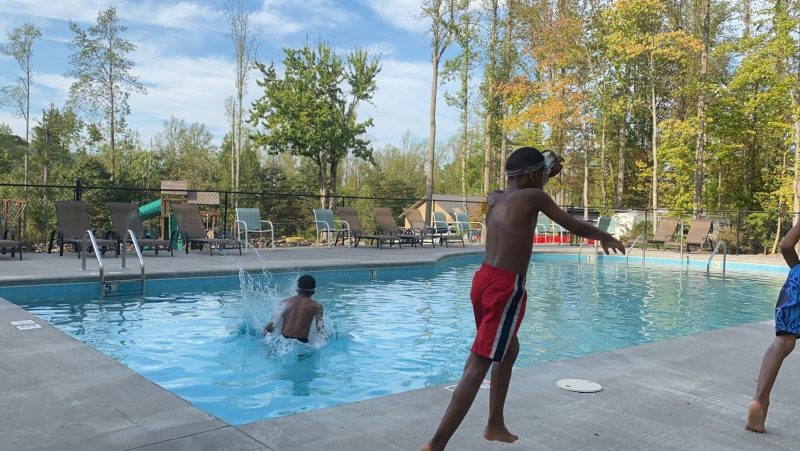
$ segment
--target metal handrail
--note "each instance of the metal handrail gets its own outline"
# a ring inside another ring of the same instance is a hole
[[[640,239],[644,239],[643,235],[638,235],[634,240],[630,247],[630,251],[631,250],[635,249],[636,245]],[[646,250],[645,245],[646,247],[645,241],[642,241],[643,245],[642,265],[644,265],[644,261]],[[626,266],[628,265],[629,257],[631,252],[627,252],[626,255]]]
[[[580,265],[581,259],[582,249],[584,245],[585,244],[583,240],[580,240],[578,256],[578,262]]]
[[[707,265],[707,276],[710,275],[710,266],[713,258],[718,252],[720,247],[723,246],[723,260],[722,271],[723,277],[725,277],[726,265],[726,259],[728,251],[728,247],[726,241],[722,240],[719,240],[716,245],[708,260]]]
[[[104,282],[104,268],[102,258],[98,250],[96,239],[93,232],[91,230],[87,230],[82,239],[81,249],[82,271],[86,271],[86,252],[87,254],[86,238],[89,238],[97,260],[99,268],[100,287],[101,295],[103,295],[105,283]]]
[[[125,269],[126,267],[127,239],[129,235],[133,244],[140,266],[140,285],[141,293],[144,293],[145,285],[145,267],[142,253],[134,232],[130,229],[128,229],[123,237],[122,250],[121,269]]]

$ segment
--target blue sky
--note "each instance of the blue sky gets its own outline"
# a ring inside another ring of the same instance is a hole
[[[0,40],[4,40],[13,27],[29,22],[42,28],[43,37],[34,46],[34,88],[31,103],[34,120],[40,117],[42,109],[51,103],[63,106],[72,80],[63,75],[68,69],[69,48],[66,43],[73,37],[67,25],[71,19],[85,28],[93,24],[99,10],[114,4],[123,25],[128,27],[128,38],[139,47],[131,57],[135,64],[134,72],[149,91],[147,95],[134,94],[130,100],[132,113],[128,120],[130,127],[139,131],[144,144],[161,129],[163,121],[172,115],[190,122],[204,123],[214,134],[218,144],[228,127],[225,118],[225,99],[234,94],[233,74],[234,68],[233,51],[224,16],[224,1],[198,0],[165,1],[151,0],[1,0],[0,5]],[[343,53],[356,46],[381,54],[382,70],[378,77],[378,87],[373,106],[364,106],[359,113],[373,117],[375,124],[370,133],[376,147],[398,142],[406,129],[422,139],[428,137],[428,113],[431,73],[429,41],[425,34],[426,24],[419,16],[420,0],[244,0],[252,21],[261,30],[258,41],[258,61],[282,60],[282,47],[300,47],[308,37],[313,41],[321,37]],[[458,113],[442,101],[440,88],[437,142],[447,140],[457,129]],[[16,61],[0,55],[0,85],[10,84],[18,71]],[[17,134],[24,135],[24,122],[5,108],[0,113],[0,122],[8,123]],[[255,81],[258,72],[251,71],[247,98],[253,101],[259,94]]]

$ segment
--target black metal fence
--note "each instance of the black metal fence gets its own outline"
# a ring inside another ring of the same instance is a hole
[[[141,206],[160,199],[163,205],[159,214],[146,219],[145,226],[163,235],[164,214],[169,214],[169,202],[197,202],[209,228],[222,236],[233,236],[236,207],[255,207],[260,209],[263,218],[271,220],[274,224],[276,237],[300,236],[312,241],[316,233],[312,209],[320,207],[320,194],[311,192],[299,193],[236,191],[211,188],[206,189],[97,186],[86,185],[77,179],[73,185],[42,185],[0,184],[0,230],[13,230],[28,245],[41,246],[56,226],[54,202],[58,200],[84,200],[89,208],[92,225],[96,230],[109,230],[111,225],[106,202],[138,202]],[[791,227],[795,214],[791,212],[747,211],[718,210],[701,212],[699,217],[710,220],[706,244],[694,248],[707,251],[720,240],[726,240],[730,253],[745,254],[769,254],[777,252],[780,241]],[[675,219],[679,224],[666,241],[679,242],[681,234],[690,235],[695,213],[689,210],[615,209],[600,207],[563,206],[567,211],[578,217],[588,216],[589,220],[595,221],[601,216],[614,218],[614,233],[624,241],[630,241],[639,235],[651,242],[664,219]],[[366,231],[373,231],[376,226],[373,213],[375,207],[389,207],[402,227],[402,210],[422,204],[423,199],[404,197],[378,197],[339,195],[334,200],[335,205],[353,207],[357,211]],[[434,197],[434,201],[452,208],[459,208],[468,212],[470,221],[481,222],[486,210],[485,202],[472,199],[464,201],[458,196],[451,196],[447,199]]]

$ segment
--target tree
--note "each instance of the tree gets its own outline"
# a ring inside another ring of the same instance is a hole
[[[33,79],[33,72],[31,62],[33,54],[33,47],[34,41],[42,36],[40,29],[29,22],[13,29],[8,36],[8,42],[0,47],[0,52],[15,59],[20,67],[20,72],[15,83],[0,89],[0,102],[11,107],[14,114],[24,118],[26,126],[25,139],[27,147],[24,157],[24,183],[28,184],[28,162],[30,151],[30,98]]]
[[[461,123],[461,144],[459,153],[461,165],[460,176],[464,211],[468,211],[467,206],[467,161],[469,157],[469,117],[470,95],[469,85],[471,78],[471,71],[477,56],[472,47],[476,36],[475,23],[472,13],[468,9],[464,9],[459,16],[455,34],[461,53],[456,57],[445,62],[444,73],[446,78],[457,78],[459,83],[459,91],[455,94],[445,93],[445,97],[449,105],[459,108]]]
[[[233,172],[232,177],[233,189],[239,190],[240,168],[240,161],[244,138],[243,127],[243,98],[246,92],[247,79],[251,64],[255,58],[256,48],[255,37],[250,28],[249,21],[249,13],[244,11],[243,0],[229,0],[226,4],[226,16],[229,22],[229,33],[232,40],[235,52],[235,79],[236,96],[233,108],[233,134],[231,138],[231,153]]]
[[[705,95],[708,72],[709,37],[710,19],[710,0],[701,0],[702,6],[702,48],[700,54],[700,87],[697,104],[698,130],[695,159],[694,196],[694,206],[695,214],[698,218],[702,207],[703,163],[706,141]],[[745,8],[749,11],[749,3]]]
[[[425,222],[429,225],[431,218],[435,165],[436,115],[436,103],[439,80],[439,66],[444,53],[452,42],[456,28],[455,24],[458,12],[467,6],[463,0],[425,0],[422,4],[422,16],[431,20],[429,31],[431,41],[432,59],[432,76],[429,115],[428,164],[426,183],[426,199]]]
[[[492,139],[492,133],[495,126],[495,120],[494,115],[496,107],[496,97],[495,76],[497,69],[497,55],[498,25],[499,20],[498,9],[498,0],[491,0],[488,6],[490,15],[488,37],[486,49],[487,60],[484,70],[485,117],[485,129],[484,141],[485,139],[483,170],[483,195],[487,198],[490,188],[491,161]]]
[[[105,118],[111,153],[110,178],[114,182],[116,171],[116,134],[125,130],[125,117],[131,112],[127,101],[132,93],[146,94],[146,90],[131,71],[134,64],[128,57],[137,47],[122,36],[128,28],[119,24],[116,8],[112,6],[105,10],[98,11],[97,24],[83,31],[76,22],[70,22],[69,26],[74,35],[69,45],[73,50],[70,60],[72,68],[66,75],[77,79],[70,87],[70,101],[93,115],[101,114]]]
[[[326,42],[319,42],[315,49],[306,44],[302,49],[284,49],[284,78],[278,76],[274,63],[267,66],[256,61],[256,66],[264,77],[256,83],[265,90],[263,96],[252,105],[250,123],[262,127],[252,136],[256,144],[265,148],[271,154],[289,153],[311,159],[316,167],[321,207],[334,206],[338,184],[337,177],[340,163],[349,152],[361,159],[371,159],[370,142],[365,135],[368,128],[372,126],[372,118],[358,122],[357,109],[362,102],[370,102],[376,89],[375,79],[380,69],[378,58],[369,58],[367,51],[358,49],[348,54],[345,62]]]

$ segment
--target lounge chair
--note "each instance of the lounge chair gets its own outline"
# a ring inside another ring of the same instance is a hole
[[[448,246],[450,241],[459,241],[462,243],[462,247],[465,247],[465,243],[463,234],[459,232],[458,227],[453,223],[447,222],[447,213],[442,211],[433,211],[433,227],[435,231],[441,235],[442,243],[446,246]],[[418,213],[420,211],[414,210]]]
[[[453,225],[455,226],[457,232],[463,236],[466,235],[470,243],[474,242],[483,230],[485,228],[485,224],[481,222],[470,221],[467,213],[458,209],[454,209],[448,212],[454,219]]]
[[[350,207],[337,207],[337,213],[342,222],[348,225],[353,243],[357,248],[361,240],[369,240],[370,244],[377,243],[378,248],[382,248],[384,242],[388,242],[391,248],[396,242],[400,248],[403,240],[396,235],[368,234],[364,233],[364,228],[355,209]]]
[[[275,249],[274,226],[270,220],[261,220],[260,210],[256,208],[236,208],[237,239],[244,242],[246,246],[254,247],[249,243],[249,234],[255,234],[262,235],[266,233],[270,233],[271,247]],[[263,227],[266,223],[267,227]]]
[[[136,237],[136,239],[142,250],[146,247],[158,254],[159,249],[169,250],[171,256],[174,256],[172,241],[147,237],[139,211],[138,203],[109,202],[108,205],[112,226],[112,230],[113,238],[117,241],[118,245],[125,245],[129,239],[128,229],[132,231]]]
[[[536,231],[544,233],[547,237],[548,233],[551,237],[551,243],[556,243],[555,234],[559,235],[558,244],[562,244],[564,241],[564,234],[569,232],[560,225],[551,220],[544,213],[539,213],[537,221]],[[545,236],[545,242],[547,242],[547,238]]]
[[[336,245],[340,237],[342,238],[343,246],[345,241],[345,236],[348,241],[351,237],[350,228],[348,224],[335,220],[332,209],[313,209],[315,226],[316,226],[317,245],[320,245],[320,240],[323,233],[325,234],[328,246]]]
[[[22,260],[21,242],[14,239],[15,237],[13,233],[9,233],[9,231],[5,230],[2,235],[2,239],[0,239],[0,253],[5,254],[6,252],[10,252],[11,257],[14,258],[16,253],[20,254],[19,255],[19,260]]]
[[[686,237],[683,242],[683,245],[688,253],[691,246],[697,246],[699,250],[702,250],[702,246],[707,243],[710,245],[709,233],[711,228],[712,219],[693,219]],[[679,248],[682,246],[678,243],[672,242],[668,242],[664,244],[674,246]]]
[[[663,249],[666,249],[666,243],[674,234],[678,224],[678,220],[673,218],[664,218],[659,223],[652,237],[649,242],[657,245],[659,243],[663,245]]]
[[[78,252],[78,258],[80,258],[80,252],[87,230],[92,230],[97,235],[96,231],[91,227],[87,204],[81,201],[56,201],[55,205],[57,226],[57,230],[52,231],[48,245],[48,253],[52,252],[54,240],[57,238],[59,247],[59,255],[63,256],[65,244],[71,244],[75,252]],[[96,238],[96,243],[101,249],[101,256],[109,249],[115,249],[115,256],[119,255],[116,240],[100,238]],[[86,239],[87,246],[90,240]]]
[[[597,221],[597,228],[604,232],[614,235],[615,231],[615,226],[614,221],[612,217],[599,217]]]
[[[404,213],[410,226],[409,231],[420,238],[420,244],[423,244],[426,240],[430,241],[433,246],[436,246],[437,240],[440,245],[444,245],[443,237],[446,233],[439,233],[436,228],[428,226],[425,222],[420,211],[416,209],[405,209]]]
[[[188,254],[190,245],[195,244],[199,245],[201,252],[207,243],[209,246],[210,253],[213,257],[213,249],[216,244],[218,249],[237,248],[241,256],[241,243],[239,240],[222,238],[208,238],[206,230],[198,208],[196,204],[185,204],[172,204],[172,208],[178,227],[171,238],[173,241],[177,241],[178,233],[183,239],[186,254]]]
[[[422,237],[415,235],[409,230],[405,231],[398,226],[393,216],[391,209],[383,207],[381,208],[375,208],[374,211],[375,219],[378,225],[379,230],[381,235],[387,235],[395,237],[402,243],[410,243],[414,248],[418,244],[422,245]]]

